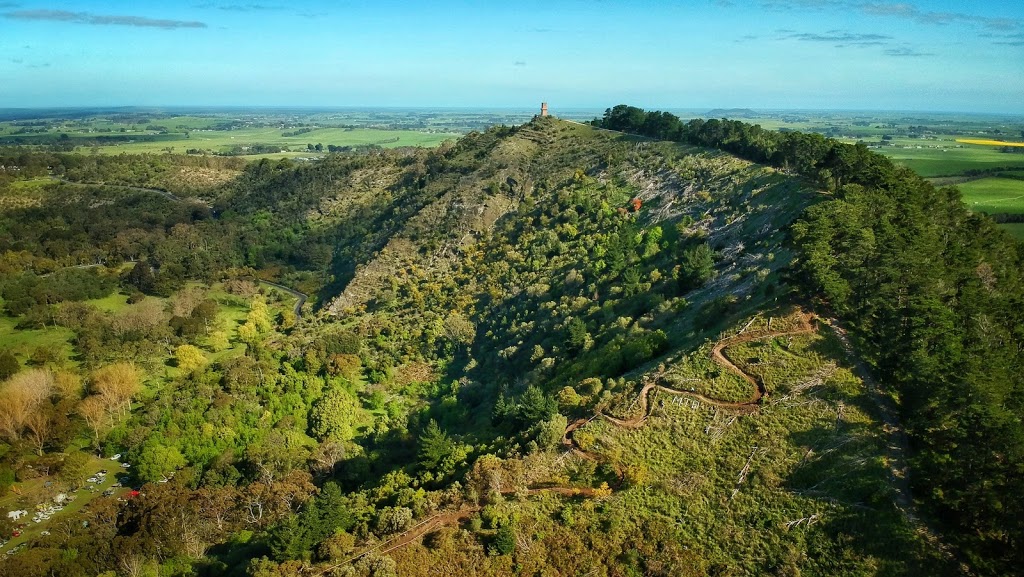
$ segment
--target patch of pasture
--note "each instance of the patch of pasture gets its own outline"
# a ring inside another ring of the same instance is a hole
[[[963,183],[957,186],[962,193],[963,201],[972,211],[983,212],[990,214],[1003,213],[1024,214],[1024,180],[1019,180],[1006,178],[990,177]]]

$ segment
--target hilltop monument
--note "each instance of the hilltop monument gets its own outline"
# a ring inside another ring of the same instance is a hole
[[[548,116],[548,106],[546,102],[542,102],[540,116],[544,117]]]

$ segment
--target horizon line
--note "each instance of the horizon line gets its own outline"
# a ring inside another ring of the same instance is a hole
[[[281,104],[167,104],[151,105],[129,104],[105,105],[20,106],[0,106],[0,113],[7,112],[117,110],[159,110],[163,109],[196,110],[360,110],[479,111],[483,110],[524,112],[540,108],[539,104],[534,106],[504,105],[462,105],[458,106],[438,105],[303,105]],[[772,107],[758,108],[747,106],[699,106],[655,106],[649,107],[637,106],[645,110],[698,112],[696,111],[750,111],[756,113],[817,112],[850,113],[891,113],[964,114],[990,116],[1024,116],[1024,111],[996,111],[893,108],[776,108]],[[623,103],[607,106],[590,106],[580,105],[552,106],[548,103],[553,116],[559,110],[575,112],[603,111]]]

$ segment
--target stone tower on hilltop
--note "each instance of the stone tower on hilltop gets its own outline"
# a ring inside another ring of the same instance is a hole
[[[544,117],[548,116],[548,106],[546,102],[542,102],[540,116]]]

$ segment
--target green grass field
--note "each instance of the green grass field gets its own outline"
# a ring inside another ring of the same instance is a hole
[[[325,128],[290,137],[281,136],[284,131],[277,129],[262,128],[258,129],[223,131],[198,131],[190,133],[189,138],[172,141],[127,144],[114,147],[102,147],[102,152],[110,153],[131,152],[159,152],[173,146],[175,152],[183,153],[188,148],[210,149],[216,152],[226,152],[234,146],[246,146],[254,144],[272,145],[285,147],[298,154],[308,154],[307,144],[317,144],[343,146],[378,145],[387,148],[410,146],[433,147],[446,140],[456,138],[460,135],[399,130]]]
[[[246,159],[292,157],[312,154],[307,149],[308,144],[322,144],[325,150],[328,145],[349,146],[376,145],[387,148],[411,146],[418,147],[434,147],[445,141],[458,138],[460,134],[406,130],[391,130],[367,128],[322,128],[294,136],[282,136],[295,130],[275,128],[253,128],[228,130],[195,129],[190,132],[182,130],[163,135],[142,131],[114,134],[121,137],[154,138],[158,140],[106,144],[95,147],[98,152],[104,154],[174,152],[182,155],[189,149],[197,149],[214,152],[229,152],[235,147],[247,147],[255,145],[266,145],[283,147],[283,152],[257,155],[245,155]],[[67,132],[72,142],[78,140],[84,142],[98,135],[94,132]],[[168,123],[176,127],[172,118]],[[81,148],[82,153],[92,148]]]
[[[119,292],[115,292],[105,298],[86,301],[103,311],[115,313],[120,312],[128,306],[128,296]]]
[[[48,348],[56,351],[59,357],[65,359],[68,363],[72,362],[73,351],[70,341],[74,336],[71,330],[61,327],[49,327],[37,330],[20,330],[15,328],[20,320],[0,315],[0,347],[10,350],[24,366],[35,351],[40,348]]]
[[[1005,178],[992,177],[967,182],[957,185],[962,194],[964,203],[972,210],[992,214],[1001,213],[1024,214],[1024,181]]]
[[[967,170],[988,169],[1005,167],[1024,168],[1024,155],[1003,153],[991,147],[965,145],[961,148],[956,148],[956,142],[947,147],[932,142],[919,148],[905,148],[883,147],[877,151],[908,167],[924,177],[946,176],[960,174]]]

